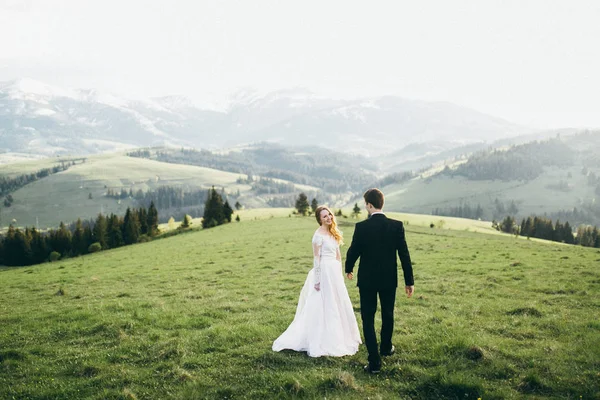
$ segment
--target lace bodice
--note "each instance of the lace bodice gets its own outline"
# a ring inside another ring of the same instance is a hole
[[[324,235],[317,231],[314,235],[312,240],[313,248],[313,252],[314,256],[320,255],[321,258],[338,258],[339,252],[339,246],[336,240],[330,235]]]
[[[336,259],[341,261],[341,255],[339,245],[333,236],[320,233],[318,229],[313,236],[312,240],[314,261],[313,265],[315,272],[315,288],[320,291],[321,267],[322,261],[326,259],[334,260]]]

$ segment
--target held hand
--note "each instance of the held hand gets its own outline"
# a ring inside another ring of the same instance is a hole
[[[348,273],[347,276],[348,279],[351,280],[353,279],[353,273],[351,272],[352,273]]]
[[[407,295],[408,298],[412,297],[412,296],[414,292],[414,285],[410,285],[412,286],[405,286],[405,291]]]
[[[316,283],[314,286],[314,287],[316,291],[320,291],[320,283]]]

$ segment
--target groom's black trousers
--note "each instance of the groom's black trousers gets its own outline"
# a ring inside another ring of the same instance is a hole
[[[392,347],[392,336],[394,324],[394,308],[396,292],[396,287],[380,290],[363,288],[359,287],[361,311],[364,338],[368,353],[368,360],[370,364],[377,367],[381,365],[381,361],[374,324],[375,314],[377,310],[377,299],[378,295],[381,305],[382,319],[380,351],[385,352],[389,352]]]

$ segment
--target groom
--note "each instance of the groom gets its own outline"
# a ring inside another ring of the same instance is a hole
[[[345,269],[348,279],[352,279],[354,266],[360,256],[357,284],[359,288],[361,313],[364,337],[368,353],[368,364],[363,368],[367,372],[373,374],[379,373],[381,368],[381,356],[389,356],[395,353],[395,348],[392,343],[392,337],[394,321],[394,305],[398,280],[397,273],[397,262],[396,251],[400,259],[404,275],[406,296],[411,297],[414,291],[413,271],[402,222],[387,218],[382,211],[384,203],[384,195],[379,189],[369,189],[363,194],[369,216],[367,220],[357,223],[355,229],[351,245],[348,250],[345,265]],[[374,324],[374,319],[377,308],[377,296],[379,296],[382,316],[381,341],[379,349]]]

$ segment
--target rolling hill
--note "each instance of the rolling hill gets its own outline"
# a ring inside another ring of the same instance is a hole
[[[595,204],[600,194],[598,177],[600,173],[600,163],[597,156],[600,152],[600,130],[561,136],[550,140],[529,142],[524,144],[480,151],[467,157],[446,160],[447,169],[439,168],[433,173],[424,172],[407,181],[391,184],[383,188],[386,198],[386,208],[389,210],[430,214],[436,209],[447,216],[450,209],[467,204],[473,207],[480,205],[483,209],[482,220],[500,219],[511,214],[519,219],[531,215],[546,215],[554,219],[568,220],[572,225],[585,224],[600,225],[600,213]],[[519,211],[508,213],[508,209],[513,202]]]
[[[235,194],[237,200],[248,207],[265,207],[266,199],[253,193],[251,185],[237,182],[242,175],[203,167],[160,162],[118,154],[109,154],[88,157],[85,163],[72,166],[67,170],[47,177],[29,184],[13,193],[14,202],[10,207],[0,206],[1,226],[7,226],[14,218],[16,226],[56,227],[61,221],[69,223],[79,218],[86,219],[93,218],[99,213],[124,215],[126,208],[135,205],[133,198],[116,199],[105,196],[109,188],[120,191],[122,187],[135,193],[139,188],[143,191],[154,190],[162,186],[171,186],[192,189],[207,189],[213,186],[226,189],[226,193]],[[10,173],[21,170],[29,172],[33,164],[28,162],[9,168]],[[315,187],[299,184],[294,186],[309,193],[319,191]]]

